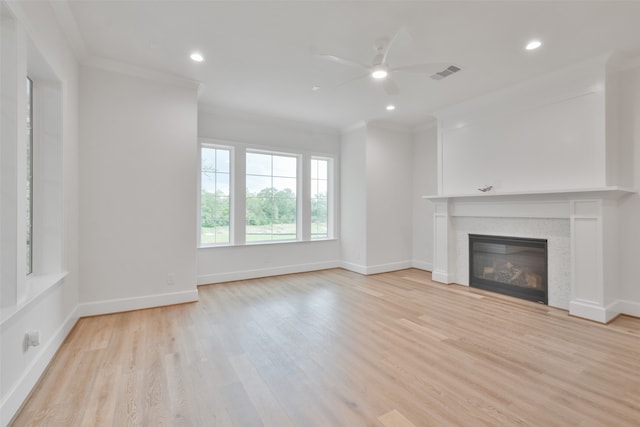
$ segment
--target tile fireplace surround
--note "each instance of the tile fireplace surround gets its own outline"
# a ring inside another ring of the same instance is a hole
[[[568,310],[570,314],[606,324],[621,312],[616,309],[616,294],[614,288],[617,284],[618,234],[616,219],[619,199],[632,192],[618,187],[593,189],[516,193],[484,193],[480,194],[425,196],[434,206],[434,240],[433,281],[469,285],[469,267],[468,234],[477,234],[548,239],[548,285],[549,305]]]

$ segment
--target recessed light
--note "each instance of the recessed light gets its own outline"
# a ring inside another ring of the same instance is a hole
[[[191,59],[196,62],[202,62],[204,61],[204,57],[201,54],[197,52],[193,52],[190,56]]]
[[[390,104],[391,105],[387,105],[386,108],[387,111],[391,111],[395,110],[396,107],[394,105]]]
[[[312,86],[311,90],[315,92],[320,90],[320,87],[316,85],[315,85],[313,86]]]
[[[534,50],[540,47],[543,44],[538,40],[532,40],[525,46],[526,50]]]
[[[387,77],[388,73],[386,69],[382,68],[376,68],[371,74],[371,76],[375,79],[383,79]]]

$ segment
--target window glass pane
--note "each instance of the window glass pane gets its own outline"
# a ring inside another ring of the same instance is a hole
[[[201,151],[202,167],[202,172],[207,171],[214,172],[216,168],[216,149],[211,148],[203,147]]]
[[[219,172],[230,173],[230,152],[227,150],[216,150],[216,170]]]
[[[297,170],[297,160],[295,157],[277,156],[273,156],[273,175],[281,177],[291,177],[295,178]]]
[[[201,219],[200,242],[203,245],[230,243],[230,150],[226,149],[210,147],[201,147],[201,195],[200,199],[201,209]]]
[[[272,178],[263,176],[247,175],[246,178],[247,196],[254,195],[258,195],[262,191],[271,189],[272,185]]]
[[[247,167],[246,184],[247,188],[246,201],[246,242],[251,242],[281,240],[293,240],[297,238],[297,201],[296,197],[297,189],[297,158],[292,156],[286,156],[264,153],[247,153]]]
[[[329,237],[328,192],[328,160],[324,159],[312,159],[311,190],[311,239],[318,239],[327,238]]]
[[[272,162],[271,155],[258,153],[253,153],[247,152],[246,157],[246,173],[254,175],[262,175],[271,176],[272,167],[271,160]]]
[[[296,191],[297,182],[296,178],[273,178],[273,187],[279,192],[286,191],[293,197],[295,197]]]
[[[319,162],[318,160],[318,165],[317,178],[320,179],[327,180],[328,178],[328,161],[324,160],[320,160]]]
[[[33,134],[32,130],[33,112],[33,83],[31,79],[27,77],[26,82],[27,101],[26,122],[26,159],[27,163],[26,168],[26,275],[33,273]]]
[[[217,194],[228,196],[230,195],[230,175],[227,173],[218,173],[217,176],[215,189]]]

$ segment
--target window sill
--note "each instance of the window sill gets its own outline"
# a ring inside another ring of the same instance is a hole
[[[212,249],[245,247],[266,246],[277,245],[300,244],[304,244],[324,242],[328,242],[337,241],[337,238],[327,238],[327,239],[301,240],[289,240],[275,241],[253,242],[241,244],[234,244],[212,245],[206,246],[208,245],[199,246],[198,249]]]
[[[68,274],[65,270],[64,272],[42,275],[36,275],[28,277],[26,281],[27,291],[24,298],[14,306],[3,308],[0,319],[0,325],[3,325],[16,315],[37,301],[49,292],[60,285]]]

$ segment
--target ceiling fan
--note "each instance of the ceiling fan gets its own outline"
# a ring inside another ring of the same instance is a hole
[[[359,79],[369,76],[376,81],[379,81],[387,94],[392,95],[398,94],[399,90],[398,86],[390,76],[392,73],[401,72],[423,74],[428,75],[435,80],[439,80],[461,70],[458,66],[447,63],[422,63],[398,66],[390,66],[388,62],[389,53],[400,34],[404,31],[401,27],[394,35],[391,39],[385,38],[379,39],[374,43],[375,55],[369,65],[351,59],[329,54],[318,54],[319,57],[325,59],[338,63],[350,66],[358,67],[366,71],[362,74],[339,84],[334,87],[339,87]]]

